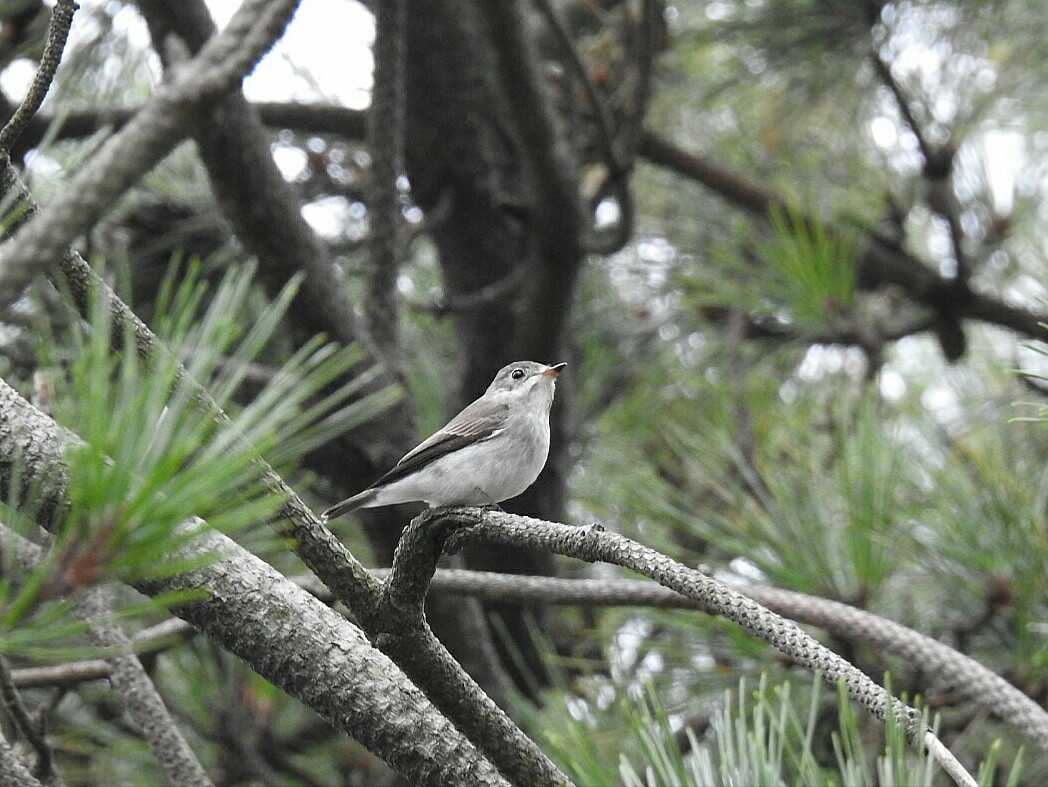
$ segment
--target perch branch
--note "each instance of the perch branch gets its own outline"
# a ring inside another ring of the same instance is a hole
[[[427,641],[433,638],[424,614],[425,597],[451,527],[449,521],[428,510],[414,519],[404,531],[394,557],[393,565],[384,582],[380,602],[369,615],[365,625],[383,651],[389,654],[413,680],[423,681],[438,707],[450,706],[469,697],[470,715],[458,714],[455,721],[485,751],[509,750],[497,760],[504,773],[516,783],[534,785],[561,785],[570,784],[539,748],[520,732],[499,707],[484,694],[468,674],[461,670],[450,670],[444,665],[455,663],[449,659],[435,659]]]
[[[726,617],[751,634],[767,642],[795,662],[822,677],[832,685],[842,680],[853,699],[881,720],[891,713],[906,730],[911,740],[928,742],[930,749],[935,735],[922,724],[920,713],[890,695],[861,671],[828,649],[793,623],[770,611],[743,594],[696,570],[691,569],[652,549],[599,526],[575,527],[506,513],[467,508],[445,509],[443,515],[460,527],[451,534],[448,544],[455,551],[470,542],[481,541],[513,548],[540,549],[590,562],[607,562],[636,571],[700,603],[705,611]],[[944,769],[954,776],[959,765],[946,749],[936,749]],[[965,773],[958,785],[975,785],[975,781]]]

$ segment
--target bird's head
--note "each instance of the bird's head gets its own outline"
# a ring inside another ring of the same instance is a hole
[[[486,395],[494,395],[509,402],[530,400],[536,397],[546,401],[547,405],[552,402],[556,379],[567,364],[561,363],[550,365],[528,361],[518,361],[504,366],[497,374],[487,390]]]

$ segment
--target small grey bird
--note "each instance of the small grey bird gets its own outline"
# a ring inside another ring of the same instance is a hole
[[[503,367],[483,395],[466,407],[446,425],[408,453],[387,473],[365,490],[325,511],[322,516],[326,521],[360,508],[377,507],[421,500],[433,507],[449,505],[493,505],[519,495],[535,481],[547,461],[550,438],[549,417],[557,378],[567,363],[550,365],[520,360]]]

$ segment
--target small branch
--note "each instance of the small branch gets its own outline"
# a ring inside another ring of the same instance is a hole
[[[50,784],[55,776],[52,751],[42,732],[31,718],[15,686],[9,666],[5,658],[0,657],[0,697],[8,714],[21,735],[30,745],[37,754],[37,763],[33,770],[34,775]]]
[[[415,311],[430,313],[438,317],[475,310],[504,299],[517,292],[526,276],[528,269],[524,266],[518,266],[509,274],[498,280],[471,292],[441,297],[430,303],[411,303],[408,307]]]
[[[72,0],[57,0],[49,24],[45,45],[33,80],[25,96],[17,109],[0,130],[0,154],[9,154],[13,145],[39,109],[50,88],[60,63],[74,15],[79,6]]]
[[[912,101],[892,73],[890,64],[881,57],[875,48],[870,54],[874,69],[880,80],[892,94],[898,109],[908,127],[915,137],[924,161],[923,175],[929,186],[929,206],[946,221],[957,265],[956,280],[960,285],[966,285],[971,273],[971,264],[964,247],[965,235],[958,216],[950,179],[957,147],[951,145],[933,146],[928,139],[921,122],[917,118]]]
[[[906,730],[912,741],[934,735],[923,726],[920,712],[893,697],[858,669],[828,649],[793,623],[768,610],[743,594],[700,572],[689,568],[654,550],[618,534],[605,531],[601,526],[575,527],[510,514],[467,508],[446,510],[443,515],[460,526],[447,542],[453,551],[471,542],[480,541],[515,548],[540,549],[591,562],[607,562],[634,570],[699,603],[707,612],[724,616],[749,633],[769,643],[794,662],[819,675],[831,685],[843,680],[853,699],[881,720],[892,714]]]
[[[952,753],[939,739],[932,731],[926,731],[924,741],[928,751],[955,783],[961,787],[979,787],[976,781]]]
[[[598,141],[609,172],[609,179],[617,179],[625,170],[616,149],[610,114],[568,32],[549,0],[533,0],[539,11],[553,32],[564,54],[580,81],[595,117],[598,134]]]
[[[873,50],[870,56],[875,72],[880,80],[889,90],[892,94],[898,109],[910,131],[914,134],[920,151],[926,162],[932,161],[936,154],[924,133],[922,125],[916,118],[909,99],[892,73],[890,64],[883,59],[877,51]]]
[[[96,587],[81,592],[75,600],[74,611],[79,618],[87,623],[92,639],[97,646],[107,648],[115,653],[107,659],[111,666],[110,680],[126,712],[138,726],[171,787],[212,787],[211,781],[175,723],[153,683],[132,651],[130,640],[112,618],[108,588]]]

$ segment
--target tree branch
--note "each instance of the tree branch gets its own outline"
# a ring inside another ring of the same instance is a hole
[[[225,648],[247,661],[256,672],[323,716],[415,781],[427,784],[505,784],[485,757],[444,717],[387,657],[371,646],[364,634],[347,620],[226,537],[207,530],[174,558],[191,562],[204,557],[221,556],[219,561],[177,576],[141,581],[134,586],[148,595],[207,590],[206,600],[179,606],[175,612]],[[0,379],[0,480],[10,485],[12,462],[20,462],[20,482],[29,489],[35,484],[51,510],[61,510],[67,470],[60,454],[64,437],[55,423],[38,412]],[[56,527],[54,516],[45,524]]]
[[[592,237],[585,239],[586,249],[594,253],[611,254],[625,246],[632,234],[635,216],[635,207],[630,188],[629,175],[632,165],[632,157],[623,157],[617,149],[611,116],[569,34],[549,0],[535,0],[536,6],[557,40],[569,64],[581,83],[595,118],[598,144],[607,169],[607,174],[592,203],[590,213],[591,225],[593,212],[607,194],[614,193],[617,198],[620,215],[613,232],[598,235],[592,226],[588,232]]]
[[[1048,315],[1033,313],[1007,304],[991,296],[966,289],[960,294],[955,282],[944,278],[904,251],[874,234],[870,235],[861,259],[859,277],[869,285],[878,286],[892,284],[902,287],[908,296],[938,312],[947,311],[960,317],[983,321],[1010,329],[1025,336],[1041,339],[1048,338],[1048,330],[1044,326]],[[702,157],[688,153],[648,131],[642,136],[639,153],[652,163],[665,167],[705,186],[739,207],[762,218],[768,218],[774,210],[786,210],[788,206],[785,199]],[[805,217],[805,221],[816,222],[815,217]]]
[[[263,469],[263,483],[284,501],[281,512],[288,527],[281,534],[289,538],[296,552],[305,563],[359,619],[367,619],[368,613],[378,601],[381,585],[261,457],[256,460]],[[412,654],[413,658],[425,659],[431,670],[416,676],[442,705],[441,709],[464,729],[480,734],[490,734],[482,727],[489,718],[497,718],[506,736],[498,748],[488,753],[499,767],[517,768],[521,760],[520,749],[529,749],[528,757],[544,756],[535,744],[522,733],[504,713],[478,712],[478,706],[494,705],[483,691],[451,697],[442,690],[451,674],[464,685],[475,685],[428,628],[416,643],[420,652]],[[66,278],[82,312],[86,314],[92,290],[101,293],[110,307],[114,336],[121,336],[131,330],[139,354],[146,359],[169,352],[152,332],[108,287],[75,251],[63,259]],[[191,386],[203,408],[219,421],[228,419],[204,388],[186,377],[185,367],[179,366],[179,380]],[[12,167],[8,163],[6,186],[17,188],[24,201],[31,198]],[[47,454],[47,443],[35,442],[34,448]],[[61,506],[59,496],[50,504],[53,512]],[[58,457],[45,456],[53,462],[60,461]],[[0,392],[8,387],[0,382]]]
[[[7,154],[26,126],[39,109],[49,90],[61,60],[77,5],[73,0],[57,0],[51,15],[45,43],[34,78],[24,98],[14,113],[0,130],[0,153]]]
[[[170,787],[213,787],[211,781],[175,723],[152,681],[131,649],[131,642],[112,618],[110,592],[106,587],[87,588],[76,595],[74,606],[75,614],[87,624],[93,643],[114,653],[106,658],[111,666],[109,679],[125,710],[140,729]]]
[[[971,263],[964,247],[965,236],[958,214],[958,210],[952,189],[951,178],[956,152],[956,145],[932,146],[913,108],[912,101],[892,73],[891,64],[884,60],[875,47],[870,54],[878,78],[890,91],[901,115],[918,142],[918,146],[924,160],[923,175],[929,190],[929,206],[946,221],[957,265],[955,280],[960,285],[965,285],[972,274]]]
[[[736,589],[769,609],[797,622],[819,627],[837,636],[858,641],[909,660],[928,674],[938,675],[944,683],[961,688],[966,698],[1033,740],[1043,750],[1048,751],[1048,711],[1000,676],[954,648],[893,621],[843,603],[768,586],[739,584]],[[701,603],[650,581],[623,579],[567,579],[454,569],[437,569],[429,585],[429,592],[473,597],[481,600],[528,605],[567,605],[591,607],[643,606],[670,609],[706,609]],[[109,662],[90,660],[45,667],[24,668],[12,671],[14,683],[19,688],[73,685],[82,681],[109,677]],[[173,637],[194,631],[185,621],[175,618],[141,631],[134,639],[137,652],[154,652]],[[330,601],[334,598],[312,575],[295,578],[296,582],[323,601]],[[25,540],[9,541],[3,530],[3,549],[9,553]],[[379,569],[372,572],[389,583],[390,569]]]
[[[570,783],[537,746],[519,730],[497,705],[488,698],[464,671],[446,669],[451,657],[436,659],[427,643],[432,637],[424,612],[424,600],[452,523],[427,510],[414,519],[404,531],[396,552],[393,565],[384,582],[380,601],[368,616],[366,627],[382,650],[390,654],[411,678],[425,684],[438,707],[452,707],[457,703],[470,705],[470,714],[456,714],[456,723],[486,751],[507,751],[496,759],[500,769],[516,784],[541,785],[562,785]]]
[[[605,531],[601,526],[576,527],[493,511],[470,508],[444,509],[443,515],[460,527],[450,536],[449,545],[452,551],[477,540],[519,549],[539,549],[591,562],[607,562],[639,572],[667,587],[696,601],[708,612],[726,617],[751,634],[767,642],[796,663],[821,676],[832,685],[842,680],[853,699],[881,720],[891,713],[903,727],[912,741],[937,741],[934,733],[923,726],[920,712],[894,698],[861,671],[808,635],[795,624],[770,611],[741,593],[652,549],[618,534]],[[956,772],[953,757],[944,750],[937,753],[944,768],[952,775]],[[975,785],[974,779],[965,774],[958,784]]]

